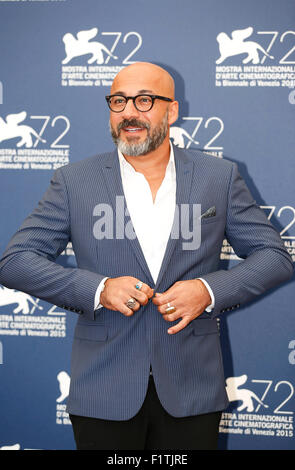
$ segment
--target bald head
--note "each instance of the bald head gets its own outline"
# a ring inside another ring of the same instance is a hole
[[[174,100],[175,87],[173,78],[166,70],[159,66],[148,62],[137,62],[126,67],[117,74],[113,82],[111,89],[111,94],[119,93],[122,92],[128,94],[127,88],[133,90],[132,95],[135,93],[151,93],[156,94],[170,98]]]

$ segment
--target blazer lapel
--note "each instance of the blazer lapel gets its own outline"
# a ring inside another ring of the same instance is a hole
[[[180,213],[181,204],[189,204],[190,198],[192,180],[193,170],[193,162],[188,159],[183,151],[174,146],[174,153],[176,173],[176,204],[179,210],[176,207],[173,225],[167,245],[164,257],[155,287],[155,292],[158,287],[169,264],[174,250],[181,237],[178,229],[180,226],[180,222],[177,217]],[[171,233],[179,233],[178,238],[171,238]]]
[[[124,198],[124,214],[127,207],[126,201],[122,184],[120,169],[120,165],[117,151],[108,154],[105,162],[102,167],[102,169],[108,194],[116,221],[115,227],[118,232],[125,235],[125,223],[124,225],[125,217],[122,221],[122,217],[116,217],[117,201],[117,196],[120,196]],[[131,247],[139,263],[149,279],[149,285],[154,284],[154,282],[150,272],[137,237],[133,239],[128,238]],[[134,231],[135,233],[131,218],[130,219]]]

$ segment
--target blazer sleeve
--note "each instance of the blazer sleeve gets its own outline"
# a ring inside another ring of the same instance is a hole
[[[78,313],[84,314],[90,318],[94,319],[94,303],[95,293],[100,282],[105,276],[84,269],[64,267],[55,262],[56,259],[65,248],[71,236],[70,229],[70,217],[66,186],[61,169],[57,169],[54,173],[49,187],[35,210],[24,221],[22,225],[10,241],[0,261],[0,283],[6,287],[22,291],[65,309]]]
[[[232,310],[262,294],[267,290],[289,279],[293,273],[293,265],[291,257],[286,250],[279,234],[268,220],[264,212],[256,203],[239,173],[236,165],[234,162],[228,191],[228,198],[225,236],[238,256],[243,260],[229,270],[220,270],[206,274],[202,276],[209,284],[214,294],[215,300],[215,307],[210,314],[214,317],[226,311]]]

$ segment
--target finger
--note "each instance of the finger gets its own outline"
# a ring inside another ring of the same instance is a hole
[[[163,316],[162,316],[164,320],[171,322],[176,320],[180,318],[181,318],[182,314],[181,312],[176,311],[176,312],[169,314],[163,314]]]
[[[135,307],[134,307],[131,309],[134,313],[134,311],[138,311],[140,309],[141,305],[137,300]]]
[[[179,311],[180,305],[178,305],[178,300],[175,298],[173,298],[171,297],[168,302],[166,302],[157,306],[157,310],[163,315],[168,314],[174,314],[176,309],[178,309]]]
[[[141,290],[142,291],[147,295],[149,299],[153,297],[154,293],[154,291],[151,287],[144,283]]]
[[[167,330],[168,334],[173,334],[177,333],[186,327],[189,323],[189,321],[185,318],[183,318],[178,324],[174,325]]]
[[[153,297],[154,293],[154,289],[149,288],[148,294],[147,294],[149,299],[151,299]]]
[[[142,292],[147,295],[148,299],[149,299],[153,296],[154,292],[154,290],[149,286],[145,283],[142,283],[142,287],[140,289],[136,289],[137,291],[138,293],[138,291]],[[139,280],[138,282],[140,282]]]
[[[132,316],[134,313],[134,311],[128,307],[123,303],[118,309],[119,312],[126,316]]]
[[[164,304],[157,307],[158,311],[163,315],[168,314],[175,314],[175,311],[178,310],[179,312],[179,305],[177,308],[176,301],[177,303],[176,299],[174,299],[169,302]],[[174,308],[174,310],[170,310],[173,308]]]
[[[119,311],[125,315],[127,316],[131,316],[134,312],[138,311],[141,305],[136,301],[135,305],[131,308],[132,307],[127,306],[127,301],[131,299],[130,295],[126,301],[125,298],[123,302],[120,302]]]
[[[166,302],[166,303],[171,301],[171,299],[175,298],[176,289],[178,288],[178,283],[175,283],[168,289],[163,293],[156,292],[154,298],[153,297],[153,302],[157,305],[161,305]]]
[[[131,293],[130,296],[137,300],[141,305],[145,305],[148,303],[149,299],[147,295],[144,292],[140,291],[139,291],[135,288],[134,288]]]
[[[169,302],[171,303],[175,298],[173,295],[173,294],[166,292],[168,293],[156,293],[152,300],[155,305],[160,306],[167,304]]]

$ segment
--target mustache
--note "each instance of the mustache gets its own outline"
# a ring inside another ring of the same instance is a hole
[[[150,129],[150,125],[148,123],[142,122],[136,119],[132,119],[128,120],[129,119],[124,119],[117,127],[117,131],[119,132],[122,128],[129,127],[129,126],[132,127],[145,128],[148,130]]]

